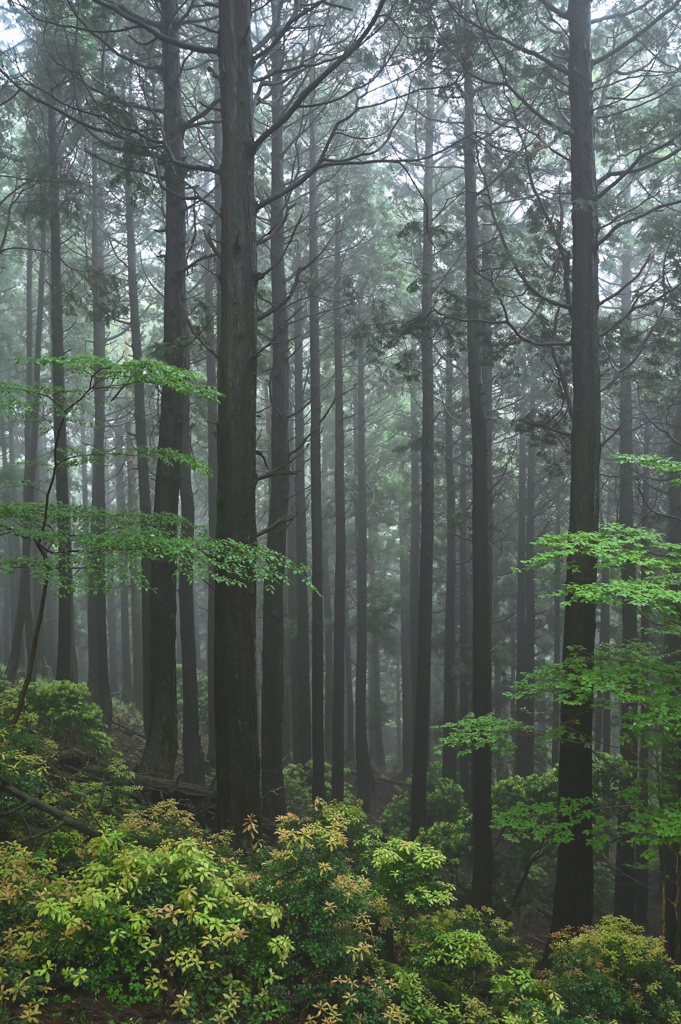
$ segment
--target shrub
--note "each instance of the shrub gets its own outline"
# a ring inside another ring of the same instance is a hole
[[[39,681],[28,688],[25,709],[16,728],[10,726],[18,695],[18,687],[6,685],[0,692],[0,743],[2,750],[0,773],[4,780],[76,817],[88,820],[100,829],[113,825],[133,806],[134,780],[107,733],[99,707],[92,702],[86,684],[67,681]],[[64,830],[54,831],[55,822],[29,807],[16,814],[17,800],[0,790],[0,840],[30,842],[47,855],[56,857],[61,861],[73,859],[83,839],[76,833]]]
[[[678,980],[678,968],[666,957],[661,939],[645,935],[642,928],[634,925],[626,918],[606,917],[595,927],[582,929],[577,935],[559,934],[553,944],[552,983],[564,1000],[573,1019],[615,1020],[620,1024],[681,1024],[681,985]]]

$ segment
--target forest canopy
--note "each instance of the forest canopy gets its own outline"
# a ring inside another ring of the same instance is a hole
[[[0,622],[0,1020],[96,1019],[98,998],[111,1018],[157,1020],[374,1022],[681,1021],[681,769],[678,758],[681,555],[680,168],[681,52],[679,0],[493,2],[489,0],[263,0],[6,0],[0,3]]]

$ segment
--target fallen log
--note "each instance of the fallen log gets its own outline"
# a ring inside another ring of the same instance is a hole
[[[0,778],[0,790],[23,801],[23,806],[30,806],[56,819],[63,825],[79,832],[90,838],[100,837],[101,833],[88,823],[74,817],[10,784]]]

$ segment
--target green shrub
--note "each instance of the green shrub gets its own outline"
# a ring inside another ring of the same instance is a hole
[[[576,935],[559,935],[554,943],[552,961],[552,983],[565,1001],[571,1019],[615,1020],[620,1024],[681,1024],[681,985],[678,980],[678,969],[666,956],[661,938],[645,935],[643,929],[634,925],[626,918],[606,917],[594,928],[585,928]]]
[[[428,828],[438,822],[453,822],[467,824],[470,816],[466,805],[462,788],[452,780],[442,778],[440,765],[432,762],[428,769],[426,818]],[[408,790],[394,796],[387,806],[380,820],[380,824],[387,835],[408,838],[410,822],[410,795]]]
[[[133,806],[134,780],[107,733],[99,707],[91,701],[86,684],[67,681],[38,681],[27,690],[25,709],[16,728],[10,726],[18,695],[18,686],[5,686],[0,692],[0,775],[4,780],[78,818],[86,819],[100,829],[113,825]],[[15,798],[0,790],[0,840],[30,842],[44,853],[61,861],[73,860],[83,839],[78,833],[65,830],[54,831],[55,822],[31,807],[22,808]]]

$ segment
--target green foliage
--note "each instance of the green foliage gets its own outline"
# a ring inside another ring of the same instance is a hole
[[[428,770],[427,789],[427,823],[429,827],[441,822],[462,823],[462,834],[467,831],[468,810],[465,804],[463,791],[459,785],[452,780],[442,778],[439,764],[431,763]],[[380,824],[386,834],[406,838],[409,832],[410,814],[409,810],[410,796],[407,790],[393,797],[381,817]]]
[[[438,873],[447,860],[444,853],[421,843],[392,837],[378,847],[373,855],[372,865],[377,885],[403,916],[437,906],[447,906],[452,902],[454,894],[452,885],[437,880]]]
[[[317,801],[306,818],[289,813],[279,820],[276,847],[235,853],[227,835],[208,836],[172,801],[128,813],[100,838],[80,844],[77,860],[68,868],[13,841],[0,848],[0,1013],[36,1021],[53,994],[85,990],[123,1006],[144,1001],[197,1024],[262,1024],[270,1020],[296,1019],[324,1024],[473,1024],[508,1024],[617,1019],[618,1024],[679,1022],[680,986],[660,943],[620,919],[605,919],[598,927],[555,939],[553,973],[535,975],[530,954],[516,939],[511,924],[486,911],[451,907],[452,889],[439,880],[444,858],[436,849],[399,839],[383,841],[358,807]]]
[[[571,1021],[595,1020],[616,1021],[620,1024],[639,1024],[644,1021],[654,1024],[679,1024],[681,1020],[681,986],[677,977],[678,968],[674,966],[665,954],[662,939],[645,935],[643,929],[634,925],[626,918],[605,917],[596,927],[585,929],[575,936],[560,935],[553,945],[553,984],[567,1005],[567,1016],[560,1019]]]
[[[92,702],[85,683],[39,680],[27,690],[25,711],[14,729],[10,725],[17,703],[19,687],[6,684],[0,692],[0,777],[5,781],[77,818],[81,818],[100,828],[115,824],[132,805],[134,778],[122,760],[106,730],[99,707]],[[52,820],[46,828],[45,815],[22,804],[0,789],[0,839],[31,843],[38,853],[72,863],[82,842],[81,834],[58,827]]]

